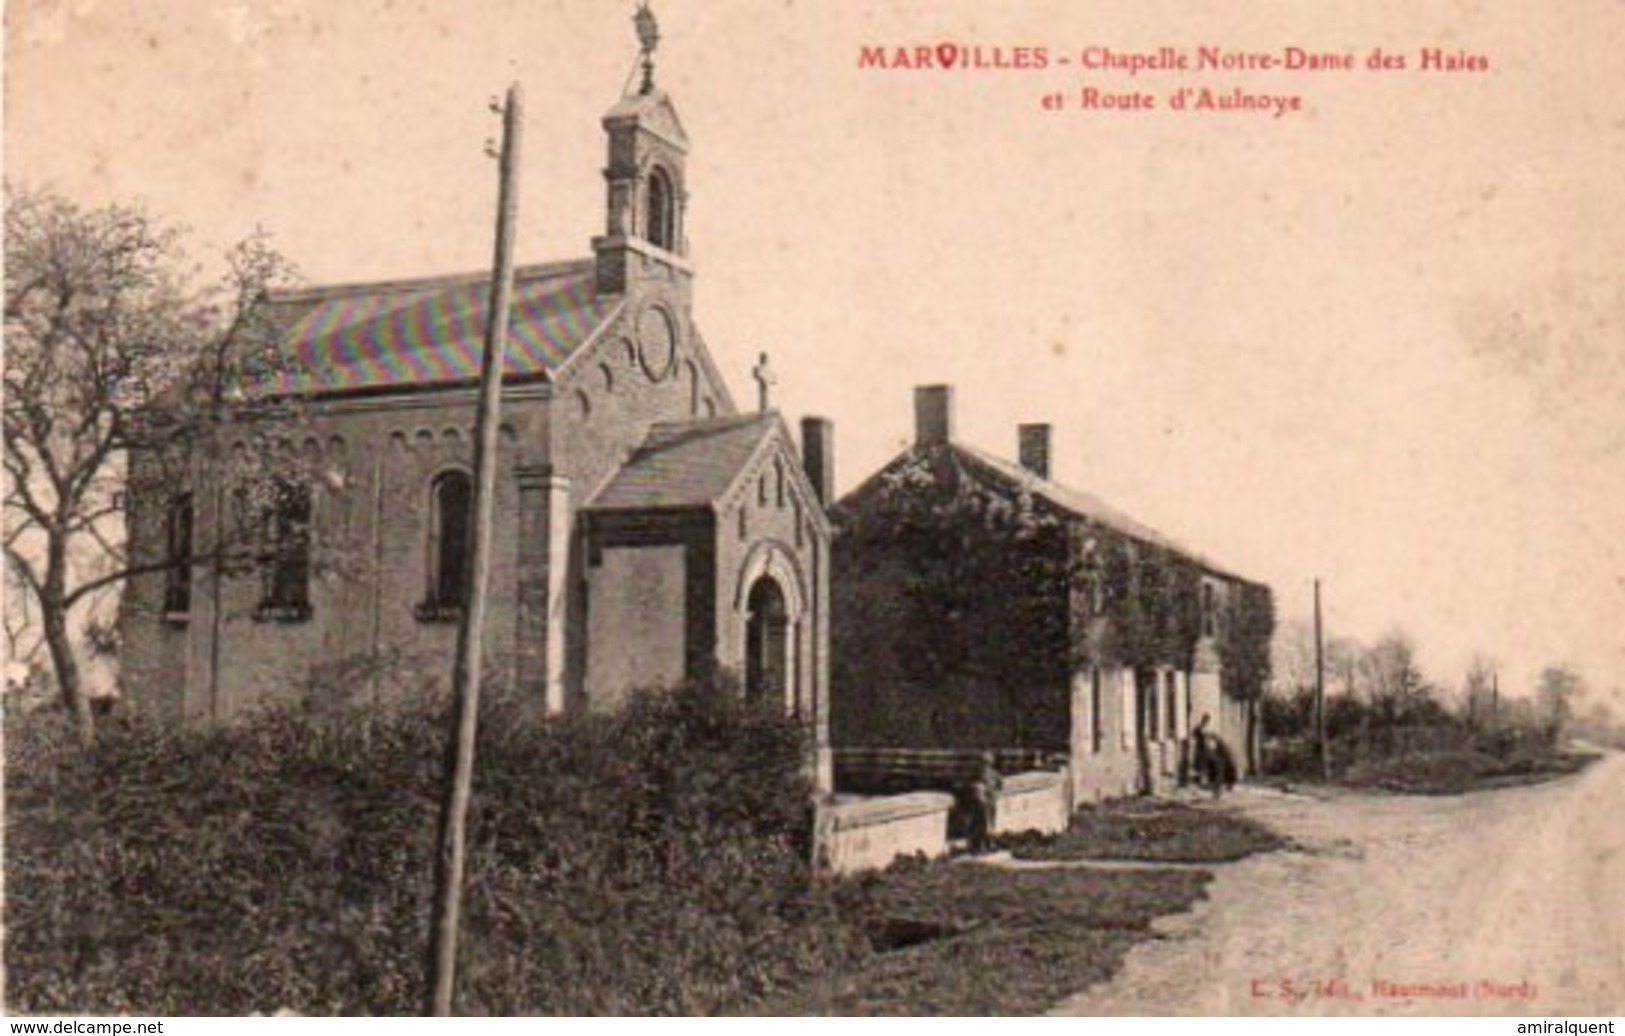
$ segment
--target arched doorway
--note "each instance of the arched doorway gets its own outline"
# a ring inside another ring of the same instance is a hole
[[[784,593],[775,579],[765,574],[754,581],[747,599],[745,689],[747,700],[757,702],[788,702],[791,673],[789,641],[790,621]]]

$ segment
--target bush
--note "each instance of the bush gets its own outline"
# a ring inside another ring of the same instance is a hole
[[[94,756],[81,755],[61,715],[9,716],[6,733],[6,958],[10,1008],[30,1013],[240,1014],[286,1008],[303,1013],[415,1013],[421,1000],[446,709],[442,702],[387,712],[274,712],[222,731],[178,732],[127,719],[106,723]],[[727,687],[689,687],[637,696],[624,712],[537,724],[511,702],[493,701],[482,720],[465,897],[460,1010],[466,1013],[705,1013],[734,1008],[849,960],[865,946],[809,876],[810,836],[803,731],[785,718],[745,707]]]

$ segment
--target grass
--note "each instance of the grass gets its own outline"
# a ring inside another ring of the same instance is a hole
[[[1578,772],[1597,759],[1596,755],[1561,751],[1522,753],[1501,757],[1470,748],[1461,748],[1403,754],[1350,766],[1337,782],[1350,787],[1419,795],[1447,795],[1543,782]]]
[[[1156,800],[1130,799],[1082,809],[1074,817],[1069,830],[1053,838],[1021,837],[1007,841],[1013,855],[1020,860],[1117,860],[1174,863],[1219,863],[1236,861],[1253,854],[1283,849],[1287,843],[1270,829],[1253,820],[1213,808]]]
[[[735,697],[694,689],[638,698],[626,712],[537,728],[488,703],[470,844],[460,1010],[488,1014],[1019,1014],[1037,1012],[1113,974],[1157,918],[1190,909],[1212,875],[1202,868],[1116,872],[911,862],[877,875],[827,881],[808,874],[800,731],[780,719],[730,706]],[[68,726],[49,717],[6,718],[6,989],[9,1008],[27,1013],[235,1014],[286,1009],[308,1014],[408,1014],[418,1009],[443,715],[428,705],[342,721],[290,711],[208,733],[109,724],[94,756],[78,752]],[[1121,855],[1129,841],[1148,859],[1235,859],[1240,820],[1221,812],[1140,801],[1087,812],[1054,849]]]
[[[905,865],[845,884],[836,894],[837,911],[865,934],[871,952],[848,969],[819,978],[797,993],[754,1006],[763,1014],[1019,1015],[1037,1013],[1115,974],[1133,945],[1156,936],[1151,926],[1157,918],[1186,911],[1201,898],[1213,874],[1204,868],[1112,870],[1059,868],[1014,869],[981,865],[935,863]],[[1108,859],[1187,864],[1222,863],[1285,847],[1286,842],[1261,824],[1225,811],[1152,800],[1125,800],[1079,811],[1069,831],[1057,836],[1025,836],[1003,840],[1016,859],[1050,861]]]
[[[987,866],[938,863],[900,867],[853,883],[839,892],[843,913],[862,926],[873,950],[858,966],[817,978],[793,994],[754,1005],[750,1013],[801,1015],[1016,1015],[1043,1012],[1070,995],[1112,977],[1133,945],[1152,936],[1151,923],[1159,917],[1188,910],[1202,895],[1211,874],[1200,870],[1124,872],[1072,870],[1013,870]]]

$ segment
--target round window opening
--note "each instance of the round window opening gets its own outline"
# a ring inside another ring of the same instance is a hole
[[[638,352],[640,364],[650,379],[657,381],[665,379],[674,369],[676,356],[676,332],[671,318],[662,308],[651,306],[643,312],[639,320],[639,341]]]

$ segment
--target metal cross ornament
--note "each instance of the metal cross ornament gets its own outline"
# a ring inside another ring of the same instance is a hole
[[[778,381],[777,375],[770,366],[767,353],[763,352],[760,356],[759,362],[752,370],[752,376],[757,382],[759,390],[759,410],[765,412],[772,408],[772,392]]]
[[[640,88],[640,93],[645,94],[652,92],[654,84],[653,78],[654,66],[653,55],[660,39],[657,21],[647,2],[640,4],[633,19],[642,52],[643,62],[643,78]]]

